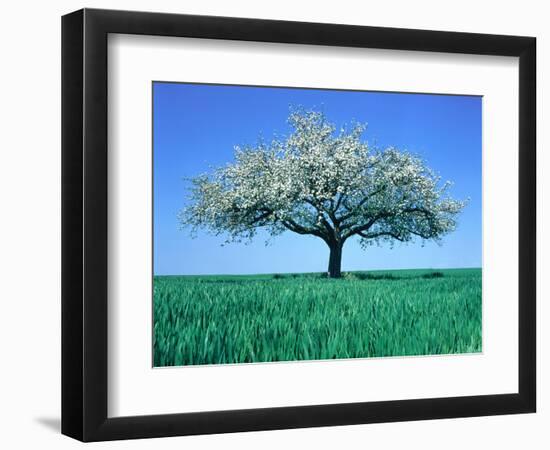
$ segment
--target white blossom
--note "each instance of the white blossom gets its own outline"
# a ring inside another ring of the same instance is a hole
[[[331,249],[331,258],[336,248],[340,259],[343,242],[352,237],[358,237],[362,246],[389,241],[409,242],[416,237],[426,240],[437,240],[455,229],[457,216],[467,202],[454,200],[448,196],[449,182],[441,183],[440,178],[419,157],[392,147],[381,150],[371,148],[360,139],[367,125],[355,123],[349,128],[344,127],[338,131],[321,112],[298,109],[291,112],[288,120],[294,131],[287,137],[252,147],[235,147],[235,162],[193,179],[189,205],[179,213],[180,224],[194,228],[205,228],[217,235],[226,234],[228,242],[252,239],[259,228],[264,228],[273,236],[288,230],[296,233],[314,235],[324,240]]]

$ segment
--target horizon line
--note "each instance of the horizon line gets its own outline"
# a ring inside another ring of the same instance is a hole
[[[153,276],[242,276],[265,275],[274,275],[278,274],[281,275],[304,274],[318,274],[328,272],[325,270],[323,271],[291,272],[268,272],[246,273],[208,273],[186,274],[181,274],[167,273],[163,274],[153,273]],[[418,270],[450,270],[473,269],[482,269],[482,266],[467,266],[465,267],[419,267],[409,268],[387,269],[354,270],[342,270],[342,273],[357,272],[380,272],[395,271]]]

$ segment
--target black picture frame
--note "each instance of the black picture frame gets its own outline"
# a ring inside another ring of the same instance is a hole
[[[234,18],[84,9],[62,17],[62,433],[83,441],[91,441],[341,425],[535,412],[536,406],[536,98],[536,38],[528,37],[446,32]],[[511,56],[519,57],[519,287],[518,296],[519,318],[519,392],[491,395],[286,407],[109,418],[107,414],[108,385],[107,376],[107,197],[107,37],[109,33],[168,36],[350,47]]]

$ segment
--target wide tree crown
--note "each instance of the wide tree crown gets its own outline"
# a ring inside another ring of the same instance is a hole
[[[363,245],[389,240],[407,242],[416,237],[427,240],[437,240],[455,229],[457,215],[465,205],[464,201],[453,200],[448,194],[450,182],[443,183],[421,158],[395,148],[373,149],[361,138],[366,126],[358,123],[337,130],[322,112],[299,109],[291,112],[288,120],[293,131],[288,137],[250,147],[235,147],[235,161],[193,179],[189,204],[179,214],[180,223],[193,229],[204,228],[217,235],[225,234],[230,242],[251,239],[259,228],[264,228],[273,236],[288,230],[296,233],[313,235],[321,238],[330,245],[342,245],[348,237],[357,236]]]

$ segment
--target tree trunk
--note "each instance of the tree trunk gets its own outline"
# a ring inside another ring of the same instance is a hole
[[[338,243],[329,246],[330,250],[329,264],[328,269],[328,278],[341,278],[341,270],[342,248],[342,244]]]

